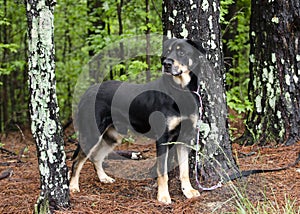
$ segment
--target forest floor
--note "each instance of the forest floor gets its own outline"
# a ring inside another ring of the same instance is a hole
[[[156,180],[151,174],[151,169],[155,162],[155,145],[143,138],[138,141],[147,141],[145,146],[138,142],[123,144],[118,150],[130,150],[142,152],[143,160],[109,160],[105,161],[105,167],[109,174],[116,178],[116,182],[112,184],[104,184],[99,182],[95,170],[90,162],[86,163],[81,173],[80,182],[81,193],[71,194],[71,209],[57,212],[58,213],[189,213],[236,213],[244,207],[246,213],[285,213],[291,206],[295,213],[300,213],[300,164],[282,171],[257,174],[225,184],[221,188],[207,192],[201,192],[200,198],[186,199],[181,192],[178,177],[178,173],[175,169],[169,177],[169,188],[172,200],[172,205],[164,205],[156,201],[157,188]],[[28,129],[24,131],[25,140],[20,131],[10,132],[1,136],[0,140],[3,148],[12,152],[0,150],[0,213],[32,213],[34,205],[39,194],[39,176],[35,145]],[[270,145],[264,147],[233,144],[233,154],[241,170],[278,168],[294,162],[300,149],[300,142],[292,146]],[[71,167],[71,157],[76,145],[66,141],[67,165]],[[242,123],[235,123],[236,132],[242,132]],[[71,128],[65,133],[68,137],[72,132]],[[11,173],[10,176],[5,177],[5,173]]]

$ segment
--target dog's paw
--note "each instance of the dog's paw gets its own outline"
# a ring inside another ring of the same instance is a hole
[[[184,195],[189,199],[191,198],[200,196],[200,194],[198,190],[191,188],[189,189],[182,189]]]
[[[73,193],[80,192],[80,190],[78,186],[76,186],[70,185],[69,189],[71,190],[69,191]]]
[[[79,185],[76,178],[71,178],[69,186],[70,192],[74,193],[79,192],[80,192]]]
[[[101,177],[100,180],[102,183],[114,183],[115,181],[116,180],[108,176],[104,176],[106,177]]]
[[[171,198],[169,194],[165,194],[163,195],[158,194],[157,199],[158,201],[163,203],[166,204],[171,204]]]

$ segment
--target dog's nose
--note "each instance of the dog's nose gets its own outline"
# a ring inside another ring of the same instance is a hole
[[[166,59],[163,61],[163,65],[166,69],[170,69],[172,67],[173,61],[172,59]]]

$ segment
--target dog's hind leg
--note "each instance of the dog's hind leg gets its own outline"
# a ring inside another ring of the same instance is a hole
[[[184,145],[176,145],[176,147],[178,158],[180,174],[181,188],[183,192],[183,193],[187,198],[191,198],[196,197],[200,195],[199,191],[193,188],[190,182],[189,175],[189,163],[188,165],[189,157],[189,149]]]
[[[78,147],[75,153],[75,156],[77,157],[73,157],[74,161],[73,162],[71,175],[70,186],[70,191],[73,192],[78,192],[80,191],[79,186],[79,178],[80,172],[83,166],[87,159],[87,158],[80,146],[79,144]]]
[[[90,158],[94,165],[98,176],[100,181],[104,183],[113,183],[115,180],[107,175],[104,170],[102,165],[105,158],[109,153],[113,151],[114,147],[122,142],[122,138],[123,138],[113,127],[109,127],[105,133],[104,133],[102,141],[100,142],[99,143]]]

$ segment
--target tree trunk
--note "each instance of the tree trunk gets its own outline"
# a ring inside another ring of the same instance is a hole
[[[61,127],[58,116],[58,108],[57,104],[56,91],[54,55],[54,48],[53,33],[54,29],[53,22],[53,11],[55,2],[42,0],[28,0],[26,3],[28,23],[28,27],[29,43],[28,47],[29,51],[29,82],[30,100],[31,130],[36,143],[40,175],[40,187],[41,189],[39,198],[35,207],[35,213],[50,213],[55,209],[69,206],[69,185],[67,173],[66,158],[64,150],[64,145]]]
[[[254,110],[249,115],[247,121],[247,131],[244,136],[249,144],[257,143],[264,144],[267,142],[274,142],[292,144],[300,140],[300,104],[300,82],[299,78],[300,72],[300,48],[299,44],[300,32],[300,7],[299,0],[275,1],[258,1],[252,0],[250,35],[251,48],[250,53],[250,73],[249,96],[254,105]]]
[[[236,173],[238,169],[232,156],[231,147],[231,143],[229,137],[227,117],[227,110],[225,92],[223,61],[219,21],[219,0],[202,1],[198,0],[190,1],[185,1],[175,0],[173,1],[164,1],[163,6],[163,33],[169,37],[184,38],[196,41],[202,41],[204,45],[208,50],[207,57],[211,64],[206,71],[201,71],[201,77],[200,81],[201,89],[201,93],[203,100],[204,111],[201,123],[201,143],[203,144],[201,170],[202,176],[205,180],[209,178],[214,180],[224,176],[225,177],[232,173]]]
[[[233,68],[237,67],[237,63],[234,58],[237,54],[237,50],[231,50],[228,44],[228,42],[234,40],[237,35],[238,35],[237,28],[238,20],[233,18],[237,15],[236,14],[238,9],[237,4],[236,0],[234,3],[229,5],[228,9],[228,13],[224,16],[225,20],[233,20],[229,23],[223,24],[221,28],[224,29],[222,37],[223,41],[223,49],[224,61],[224,65],[226,73],[229,73],[231,68]],[[230,85],[230,87],[236,86],[234,85]]]
[[[151,46],[150,33],[150,27],[148,26],[150,22],[149,15],[150,17],[150,7],[149,0],[145,0],[145,5],[146,11],[145,9],[146,15],[145,25],[147,26],[146,32],[145,30],[146,38],[146,63],[148,66],[146,70],[146,80],[148,83],[151,79],[151,70],[150,72],[151,61],[150,50]]]
[[[1,105],[2,103],[1,109],[2,107],[2,112],[3,130],[7,129],[6,128],[6,126],[9,121],[8,120],[9,116],[8,109],[9,111],[8,105],[9,101],[8,94],[8,75],[5,74],[2,79],[2,82],[3,86],[1,87],[2,89],[1,93],[2,91],[1,97],[2,95],[2,100]],[[0,68],[7,69],[7,64],[8,50],[9,49],[5,48],[3,50],[1,62]],[[3,35],[3,43],[4,45],[8,45],[9,44],[8,39],[8,26],[5,24],[4,24],[2,29]],[[7,18],[7,1],[5,0],[3,1],[4,11],[4,17]]]
[[[123,35],[123,25],[122,14],[123,2],[124,4],[123,0],[119,0],[121,1],[118,1],[117,6],[117,15],[119,27],[119,33],[118,31],[119,36]],[[119,43],[120,47],[120,56],[121,60],[124,60],[124,46],[123,42],[121,42]],[[120,76],[125,74],[125,70],[122,68],[121,68],[119,73],[118,75]],[[121,64],[123,63],[122,61]]]
[[[103,5],[103,1],[101,0],[87,0],[87,5],[88,9],[87,14],[90,19],[90,21],[92,25],[88,30],[88,37],[91,38],[92,36],[97,34],[97,30],[104,30],[105,28],[105,24],[107,24],[103,20],[102,14],[104,13]],[[92,57],[96,54],[92,48],[90,48],[89,51],[89,56]],[[89,41],[89,45],[92,45],[91,42],[92,41]]]

